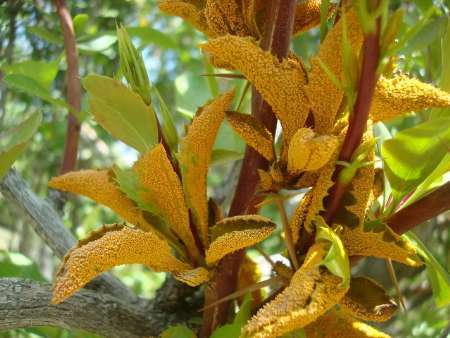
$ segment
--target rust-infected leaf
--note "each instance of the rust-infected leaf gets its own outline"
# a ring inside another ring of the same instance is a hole
[[[81,195],[88,197],[99,203],[104,205],[110,208],[126,221],[135,225],[145,230],[150,230],[151,227],[144,218],[141,211],[137,209],[133,202],[124,195],[118,188],[113,180],[112,173],[110,170],[82,170],[68,173],[51,179],[48,185],[52,188]]]
[[[416,79],[401,75],[391,79],[387,79],[383,77],[380,78],[377,84],[371,109],[371,116],[374,122],[388,120],[407,113],[415,111],[420,111],[426,108],[439,107],[450,107],[450,94],[439,89],[427,83],[423,83]]]
[[[202,267],[198,267],[194,269],[193,269],[175,272],[173,274],[176,279],[192,287],[195,287],[204,283],[208,281],[211,277],[210,272],[206,269]]]
[[[364,323],[357,320],[343,312],[336,309],[332,309],[315,321],[305,327],[305,333],[308,338],[390,338],[390,336]]]
[[[236,69],[240,70],[247,79],[254,84],[263,97],[270,105],[282,124],[284,137],[286,145],[297,129],[303,126],[309,112],[309,103],[303,91],[306,81],[306,75],[302,65],[294,58],[288,59],[281,62],[274,56],[268,52],[266,52],[256,45],[253,39],[227,35],[222,37],[211,40],[207,43],[200,46],[204,51],[213,55],[226,63],[231,65]]]
[[[235,0],[207,0],[206,2],[205,15],[209,28],[214,34],[214,36],[220,36],[228,34],[243,36],[249,35],[249,32],[246,27],[242,11],[239,3]]]
[[[201,109],[201,114],[195,117],[190,127],[186,136],[182,141],[180,145],[180,152],[178,156],[187,206],[191,209],[195,223],[204,246],[208,247],[208,214],[206,184],[207,173],[213,147],[218,129],[223,120],[226,111],[229,110],[234,95],[234,91],[229,91],[209,103]]]
[[[211,228],[211,244],[206,252],[206,262],[209,264],[213,264],[222,258],[226,255],[244,248],[251,246],[260,242],[267,238],[275,228],[275,224],[270,220],[264,217],[256,215],[245,215],[226,218]]]
[[[416,267],[422,265],[421,261],[417,256],[414,246],[397,234],[386,225],[377,220],[373,222],[367,223],[362,226],[352,229],[345,227],[340,235],[346,250],[349,256],[369,256],[386,259],[391,259],[407,265]]]
[[[316,136],[313,130],[308,128],[300,128],[294,135],[290,142],[288,150],[288,171],[292,174],[297,174],[303,171],[311,171],[320,169],[327,164],[335,152],[339,142],[337,136],[328,135]]]
[[[237,290],[242,290],[251,286],[260,281],[261,276],[261,272],[258,266],[247,254],[244,258],[239,270],[238,284]],[[261,289],[251,292],[253,306],[258,306],[262,300],[262,296]],[[244,300],[245,296],[241,296],[240,299],[241,303]]]
[[[153,205],[161,212],[161,216],[165,219],[167,223],[177,236],[182,240],[193,257],[198,256],[198,251],[190,228],[188,210],[185,204],[183,191],[181,183],[170,162],[163,146],[160,144],[140,157],[133,167],[142,185],[145,189],[141,194],[141,198]]]
[[[294,25],[293,34],[296,35],[309,30],[319,25],[320,23],[320,12],[321,8],[322,0],[306,0],[298,3],[296,9]],[[330,4],[327,15],[329,18],[333,13],[336,7],[334,4]]]
[[[341,279],[331,274],[326,269],[322,269],[318,266],[326,253],[324,248],[321,244],[316,244],[310,248],[304,263],[299,270],[295,272],[288,287],[272,301],[259,310],[257,314],[251,318],[243,330],[245,337],[264,338],[268,338],[277,337],[289,332],[303,327],[314,321],[343,297],[348,289],[339,287],[341,283]]]
[[[193,26],[198,30],[202,32],[208,36],[212,34],[208,27],[204,11],[201,6],[201,4],[196,4],[196,2],[204,2],[202,1],[193,1],[171,0],[158,0],[158,6],[161,11],[167,14],[181,17],[185,21]]]
[[[86,240],[82,241],[68,252],[63,261],[56,276],[52,302],[56,304],[61,302],[83,287],[87,283],[100,274],[116,266],[126,264],[143,264],[157,271],[181,271],[190,269],[190,266],[182,262],[173,256],[169,244],[150,231],[146,232],[121,225],[113,225],[96,232]]]
[[[273,139],[272,135],[262,123],[250,115],[236,112],[227,112],[226,115],[228,121],[235,131],[244,139],[246,143],[257,151],[270,162],[273,161],[275,156],[273,146]]]
[[[351,279],[350,284],[350,288],[344,297],[340,302],[341,307],[350,314],[358,319],[367,321],[382,322],[390,319],[397,309],[397,306],[390,297],[387,296],[384,289],[378,283],[371,279],[366,277],[356,277]]]
[[[330,132],[332,128],[343,97],[343,91],[335,86],[332,81],[320,65],[320,61],[324,63],[331,72],[342,82],[344,78],[343,49],[343,21],[342,18],[327,35],[324,41],[320,46],[318,55],[311,59],[312,70],[308,75],[308,83],[305,90],[310,102],[315,123],[315,131],[319,133],[326,133]],[[353,50],[359,51],[363,40],[363,35],[356,12],[352,10],[345,13],[349,43]]]

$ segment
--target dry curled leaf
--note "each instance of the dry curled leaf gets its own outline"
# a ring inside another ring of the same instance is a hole
[[[320,268],[319,265],[323,258],[326,252],[323,246],[318,243],[311,247],[303,264],[299,270],[295,272],[288,287],[273,300],[267,304],[252,317],[243,329],[243,333],[245,337],[261,338],[268,338],[277,337],[294,330],[304,327],[318,318],[326,311],[340,300],[348,290],[340,287],[341,279],[331,274],[325,269]]]
[[[144,231],[117,224],[110,226],[106,226],[100,231],[95,232],[69,251],[65,257],[57,273],[54,286],[52,303],[56,304],[61,302],[83,287],[87,283],[100,274],[118,265],[131,264],[143,264],[156,271],[182,271],[192,268],[187,264],[183,263],[174,256],[168,243],[160,238],[154,233],[150,231]]]
[[[187,134],[180,144],[180,152],[178,156],[187,206],[191,209],[195,223],[204,246],[208,247],[208,213],[206,183],[207,174],[213,147],[217,132],[224,118],[225,111],[229,110],[234,95],[234,91],[229,91],[204,106],[201,110],[201,114],[196,116],[190,126]]]
[[[350,288],[340,303],[343,309],[351,315],[358,319],[368,321],[383,322],[390,319],[397,309],[397,306],[391,298],[387,296],[384,289],[378,283],[371,279],[366,277],[356,277],[351,279],[350,284]]]
[[[151,227],[144,218],[141,211],[137,209],[134,203],[129,199],[119,190],[114,181],[112,176],[112,172],[108,170],[82,170],[65,174],[51,179],[48,185],[52,188],[85,196],[90,198],[97,202],[110,208],[126,221],[136,226],[145,230],[150,230]]]
[[[273,146],[273,136],[262,123],[252,116],[247,114],[243,114],[236,112],[227,112],[226,115],[228,121],[235,131],[244,139],[246,143],[257,151],[270,162],[273,161],[275,156]]]
[[[207,264],[213,264],[218,261],[226,255],[244,248],[251,246],[260,242],[267,238],[275,228],[275,224],[270,220],[264,217],[256,215],[245,215],[243,216],[237,216],[226,218],[221,221],[211,228],[211,244],[207,250],[205,256]]]
[[[190,228],[188,211],[184,200],[184,196],[181,183],[168,158],[164,147],[160,144],[140,157],[133,167],[142,185],[145,189],[141,194],[141,198],[155,206],[161,212],[162,216],[173,231],[184,243],[193,257],[198,256],[198,251]]]
[[[388,120],[393,118],[410,112],[422,110],[426,108],[439,107],[450,107],[450,93],[438,89],[429,84],[421,82],[416,79],[402,75],[389,79],[382,77],[379,80],[376,87],[370,113],[374,122]]]
[[[342,82],[344,78],[343,51],[342,52],[343,40],[343,22],[342,18],[327,35],[323,43],[320,45],[318,55],[311,59],[312,68],[308,76],[308,83],[305,90],[310,102],[315,123],[315,131],[319,133],[326,133],[330,132],[334,124],[337,113],[343,98],[343,91],[335,85],[320,65],[320,61],[324,63],[331,72],[335,75],[338,80]],[[345,13],[349,43],[353,50],[359,51],[363,40],[363,34],[358,20],[358,16],[353,9]]]
[[[328,135],[316,136],[313,130],[308,128],[300,128],[294,135],[290,142],[288,150],[288,171],[292,174],[297,174],[303,171],[311,171],[320,169],[329,162],[338,145],[338,139],[336,136]]]
[[[287,144],[297,129],[303,126],[309,112],[309,103],[303,91],[304,86],[306,82],[306,75],[302,65],[295,59],[288,59],[280,62],[277,58],[268,52],[266,52],[256,45],[253,39],[227,35],[226,36],[214,39],[200,46],[206,52],[213,55],[224,63],[229,64],[242,73],[254,85],[264,98],[270,105],[279,119],[283,128],[284,139]]]
[[[332,309],[322,316],[314,322],[305,327],[305,333],[308,338],[390,338],[390,336],[364,323],[359,321],[337,309]]]

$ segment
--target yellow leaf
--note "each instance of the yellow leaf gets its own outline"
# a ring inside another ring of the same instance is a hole
[[[397,306],[390,297],[387,296],[383,287],[373,280],[366,277],[356,277],[351,279],[350,284],[350,289],[340,302],[342,309],[358,319],[362,320],[378,322],[383,322],[390,319],[397,309]]]
[[[192,287],[195,287],[206,282],[210,279],[210,272],[206,269],[202,267],[199,267],[194,269],[176,272],[173,273],[174,277],[178,280]]]
[[[204,11],[200,6],[193,1],[171,0],[158,0],[158,6],[161,11],[167,14],[181,17],[184,20],[193,26],[198,30],[209,36],[211,33],[208,27],[205,16]]]
[[[303,126],[309,112],[309,103],[303,91],[306,81],[306,75],[303,67],[297,59],[292,58],[281,62],[274,56],[269,53],[264,51],[256,45],[253,39],[227,35],[222,37],[211,40],[207,43],[200,46],[204,51],[213,55],[224,63],[229,64],[240,71],[248,80],[252,82],[263,97],[271,106],[281,123],[283,128],[283,135],[286,145],[297,129]]]
[[[315,127],[315,131],[322,134],[330,132],[334,124],[335,119],[343,98],[343,91],[335,86],[332,81],[320,65],[319,58],[336,77],[341,83],[344,79],[343,46],[343,22],[342,18],[327,35],[324,41],[320,46],[319,51],[317,56],[311,59],[312,70],[308,75],[308,83],[305,90],[310,102],[314,119]],[[351,10],[345,13],[349,43],[353,50],[359,51],[363,40],[363,34],[355,11]]]
[[[362,226],[352,229],[345,227],[340,235],[346,250],[349,256],[368,256],[386,259],[389,258],[404,264],[416,267],[423,264],[416,255],[416,251],[414,246],[394,232],[386,225],[378,221],[366,223]]]
[[[188,210],[185,204],[183,191],[180,180],[175,172],[163,146],[160,144],[146,153],[134,164],[133,168],[136,172],[142,185],[146,190],[141,193],[143,200],[148,202],[153,205],[160,211],[162,216],[173,231],[183,241],[191,255],[196,258],[199,254],[190,227]]]
[[[302,1],[297,5],[296,10],[294,25],[293,34],[296,35],[309,30],[319,25],[320,23],[320,11],[322,0],[306,0]],[[328,17],[332,15],[334,11],[335,7],[333,4],[330,4],[328,13]]]
[[[257,151],[271,163],[274,159],[273,138],[271,134],[264,125],[252,116],[247,114],[243,114],[235,112],[227,112],[226,116],[228,121],[235,131],[244,139],[246,143]]]
[[[389,79],[382,77],[378,81],[372,104],[371,112],[371,116],[374,122],[387,120],[414,111],[420,111],[426,108],[439,107],[450,107],[450,93],[445,92],[430,85],[409,77],[402,75]]]
[[[332,156],[335,152],[339,142],[337,136],[328,135],[316,136],[313,130],[308,128],[300,128],[294,135],[290,142],[288,150],[288,171],[292,174],[297,174],[303,171],[309,171],[318,170],[328,163]]]
[[[153,229],[143,217],[142,213],[131,200],[126,197],[118,188],[113,180],[111,171],[107,170],[82,170],[68,173],[51,179],[48,185],[52,188],[81,195],[88,197],[99,203],[104,205],[110,208],[126,221],[135,225],[145,230]]]
[[[242,10],[236,0],[207,0],[206,2],[205,15],[209,28],[214,34],[214,36],[220,36],[228,34],[244,36],[249,35],[247,28],[244,21]]]
[[[311,247],[303,264],[299,270],[295,272],[288,287],[272,301],[259,310],[255,316],[251,318],[243,330],[245,337],[262,338],[270,338],[277,337],[294,330],[304,327],[318,318],[327,310],[338,302],[345,294],[348,289],[339,287],[341,283],[341,279],[331,274],[325,269],[318,267],[326,253],[322,245],[316,244]]]
[[[305,333],[308,338],[382,338],[390,338],[390,336],[364,323],[360,322],[343,312],[333,308],[324,315],[314,322],[305,327]]]
[[[211,102],[202,108],[201,113],[195,117],[190,127],[186,136],[182,141],[180,145],[180,152],[178,156],[186,200],[187,205],[192,211],[197,229],[204,246],[208,247],[208,214],[206,184],[207,173],[213,147],[218,129],[225,115],[225,111],[229,110],[234,95],[234,91],[229,91]]]
[[[169,272],[186,270],[191,267],[173,256],[170,248],[167,242],[161,239],[151,231],[147,232],[122,225],[114,224],[95,232],[69,251],[65,257],[56,276],[52,302],[56,304],[61,302],[83,287],[87,283],[100,274],[116,266],[126,264],[143,264],[151,268],[155,271],[165,271]]]
[[[207,264],[213,264],[221,259],[228,254],[261,242],[269,236],[275,228],[275,224],[270,220],[264,217],[256,215],[245,215],[226,218],[219,222],[213,227],[211,229],[212,243],[206,251],[206,260]]]
[[[259,282],[261,278],[261,272],[257,264],[247,255],[244,258],[239,270],[238,283],[237,290],[242,290],[255,284]],[[260,289],[251,293],[253,306],[258,306],[262,301],[262,290]],[[241,303],[244,300],[245,296],[241,296],[239,299]]]

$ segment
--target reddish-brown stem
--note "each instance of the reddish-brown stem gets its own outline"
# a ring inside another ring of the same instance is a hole
[[[353,108],[353,112],[349,120],[348,130],[343,143],[339,157],[339,161],[350,162],[355,151],[361,142],[364,131],[365,132],[373,95],[378,77],[377,70],[380,54],[380,47],[379,43],[380,33],[380,20],[378,18],[375,31],[366,35],[363,44],[363,53],[362,70],[360,76],[356,101]],[[339,181],[339,174],[342,169],[342,166],[337,166],[333,176],[334,184],[330,190],[330,194],[325,202],[326,208],[323,216],[328,224],[332,224],[337,212],[341,205],[342,198],[348,187],[346,183]]]
[[[416,226],[450,209],[450,182],[447,183],[419,200],[400,210],[385,221],[397,234],[402,234],[410,230]]]
[[[77,111],[81,111],[81,85],[79,76],[78,61],[78,56],[72,19],[69,11],[67,8],[64,0],[56,0],[54,1],[59,18],[64,39],[64,45],[67,64],[67,73],[66,77],[67,85],[67,98],[69,105]],[[74,169],[76,165],[77,159],[80,130],[80,124],[75,116],[69,111],[67,125],[67,129],[65,143],[64,155],[60,170],[61,174],[65,173]]]
[[[296,0],[272,0],[268,18],[261,44],[262,48],[271,52],[280,59],[287,57],[293,29]],[[251,148],[247,147],[234,197],[231,204],[229,215],[232,216],[246,213],[253,199],[259,179],[257,169],[267,169],[269,163]],[[234,292],[237,285],[237,278],[240,266],[244,257],[244,250],[227,256],[220,262],[210,288],[205,289],[205,306],[214,302]],[[212,331],[227,320],[230,302],[225,302],[204,312],[201,335],[204,338],[209,337]],[[266,127],[274,136],[276,127],[276,119],[270,107],[253,88],[252,107],[252,115],[266,126]]]

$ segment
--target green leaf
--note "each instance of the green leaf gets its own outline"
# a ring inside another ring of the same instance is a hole
[[[49,90],[57,74],[60,58],[59,58],[51,62],[43,62],[39,61],[29,60],[8,65],[3,65],[2,68],[3,71],[8,74],[20,74],[34,80],[41,85],[44,90]]]
[[[74,113],[73,109],[62,99],[53,98],[49,90],[44,87],[38,82],[34,79],[28,76],[20,74],[7,74],[3,79],[7,86],[18,90],[26,93],[32,96],[36,96],[56,106],[63,107],[69,109]]]
[[[156,96],[159,104],[159,110],[161,114],[162,120],[162,130],[166,140],[169,146],[172,151],[176,151],[178,144],[179,140],[178,135],[172,115],[166,103],[157,88],[153,85],[152,89]]]
[[[212,153],[211,161],[211,165],[219,165],[238,160],[242,159],[244,155],[242,152],[234,151],[235,150],[221,149],[214,149]]]
[[[447,155],[450,143],[450,118],[441,118],[426,122],[399,132],[391,139],[384,142],[381,153],[384,161],[384,169],[391,186],[395,206],[401,199],[414,189],[429,176]]]
[[[50,31],[45,28],[37,26],[31,26],[27,27],[27,31],[31,34],[32,34],[50,43],[59,45],[63,43],[63,39],[61,35],[58,33]]]
[[[36,112],[15,127],[0,134],[0,179],[4,176],[16,159],[26,148],[31,138],[35,133],[41,122],[42,116],[40,112]]]
[[[77,36],[78,36],[85,32],[85,31],[87,24],[89,18],[87,14],[78,14],[73,18],[73,22],[74,30]]]
[[[348,288],[350,281],[350,266],[348,257],[343,244],[341,240],[337,234],[330,228],[329,228],[321,217],[317,217],[316,222],[317,228],[316,241],[320,241],[320,240],[329,242],[330,245],[327,254],[323,260],[322,263],[331,273],[341,278],[342,280],[341,287]]]
[[[410,231],[406,234],[402,236],[405,237],[409,240],[415,243],[418,254],[422,257],[427,268],[428,277],[432,288],[434,298],[437,306],[440,307],[444,307],[450,305],[450,276],[448,272],[442,266],[424,244],[414,233]]]
[[[178,326],[172,326],[167,329],[163,332],[161,334],[161,338],[196,338],[196,334],[193,331],[186,327],[181,325],[176,325]]]
[[[36,264],[27,257],[19,253],[4,251],[6,250],[0,250],[0,277],[19,277],[31,279],[38,281],[46,281],[40,272]]]
[[[114,136],[143,153],[149,150],[158,143],[158,131],[156,117],[151,107],[147,106],[139,95],[135,93],[120,82],[114,79],[107,77],[93,74],[86,76],[83,80],[83,85],[88,92],[89,98],[90,109],[99,124]]]
[[[101,52],[107,49],[117,42],[117,37],[111,33],[105,33],[107,34],[97,35],[95,36],[91,39],[87,41],[83,42],[79,42],[77,45],[78,49],[82,52],[91,53]]]
[[[232,324],[227,324],[222,326],[218,328],[212,333],[211,338],[239,338],[241,333],[242,328],[251,316],[251,312],[252,298],[250,294],[247,294],[244,299],[241,305],[239,310],[234,319]]]
[[[180,47],[177,42],[173,37],[169,35],[152,28],[148,27],[127,27],[126,29],[131,36],[139,38],[144,45],[155,45],[161,48],[168,49],[176,49]]]
[[[323,42],[326,36],[328,31],[327,22],[328,11],[329,11],[330,0],[325,0],[321,2],[320,13],[320,41]]]

